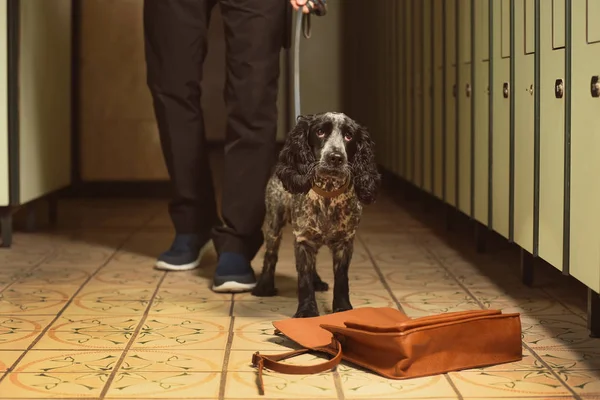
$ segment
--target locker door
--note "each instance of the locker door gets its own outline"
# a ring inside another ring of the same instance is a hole
[[[535,53],[534,42],[534,26],[535,22],[534,9],[534,0],[514,0],[514,42],[515,48],[513,53],[515,58],[514,97],[514,211],[513,219],[514,229],[514,241],[524,249],[531,253],[533,249],[533,219],[534,165],[534,60]]]
[[[445,106],[444,113],[444,131],[446,147],[445,148],[445,173],[446,177],[445,192],[445,201],[452,206],[457,206],[457,135],[456,130],[457,96],[458,88],[456,80],[456,67],[457,63],[456,40],[457,35],[456,14],[457,0],[447,0],[443,2],[445,24],[444,35],[445,56],[444,75],[445,85],[444,102]]]
[[[433,40],[433,58],[432,62],[433,72],[433,98],[432,102],[433,116],[433,173],[434,177],[433,188],[433,192],[436,197],[443,199],[444,169],[445,171],[444,158],[444,143],[445,139],[443,135],[444,129],[443,123],[444,91],[444,58],[444,27],[443,0],[433,0]]]
[[[7,118],[8,99],[7,78],[0,81],[0,173],[0,207],[9,205],[9,166],[8,129]],[[7,4],[7,0],[0,0],[0,76],[7,77],[8,72],[7,69],[8,64],[7,55]]]
[[[415,112],[413,98],[413,94],[415,90],[415,83],[413,77],[413,28],[413,15],[412,17],[413,4],[416,4],[414,0],[406,0],[404,3],[404,44],[405,48],[404,53],[404,64],[405,68],[404,75],[406,91],[405,94],[405,109],[406,111],[404,124],[405,130],[405,144],[404,148],[405,154],[405,178],[410,182],[415,182],[414,153],[414,131],[413,126],[415,118]]]
[[[406,77],[406,63],[407,57],[405,53],[406,49],[404,24],[400,23],[394,23],[396,40],[397,57],[396,80],[397,103],[396,110],[397,119],[396,130],[396,141],[395,145],[396,153],[396,168],[400,176],[405,179],[408,179],[406,167],[406,138],[407,134],[406,123],[408,115],[407,109],[408,105],[406,101],[407,96]],[[405,4],[408,0],[403,0],[395,2],[396,8],[394,15],[396,21],[402,21],[405,16]]]
[[[377,38],[376,45],[378,58],[376,64],[381,66],[381,71],[378,75],[376,91],[381,100],[381,104],[374,109],[374,120],[376,123],[377,131],[381,138],[380,143],[382,149],[380,157],[385,168],[390,169],[391,162],[390,148],[391,131],[388,124],[388,114],[390,87],[389,75],[390,67],[390,54],[388,46],[390,39],[388,32],[389,27],[387,13],[389,6],[389,2],[379,2],[374,4],[376,12],[376,19],[380,28],[376,32]]]
[[[600,188],[598,174],[600,170],[600,126],[598,122],[600,106],[599,88],[597,83],[600,78],[600,31],[596,23],[600,18],[600,1],[572,1],[572,39],[571,80],[571,168],[570,241],[570,274],[595,291],[600,292],[600,232],[597,228],[600,224]]]
[[[422,47],[423,69],[422,82],[423,94],[422,98],[423,102],[422,108],[423,140],[423,186],[426,192],[432,193],[433,189],[433,156],[432,117],[432,48],[432,0],[422,0],[422,23],[423,43]]]
[[[459,145],[458,156],[459,167],[458,176],[458,187],[459,193],[458,208],[467,215],[472,215],[471,200],[472,159],[471,105],[472,91],[471,70],[472,66],[471,57],[471,0],[458,0],[458,50],[458,147]]]
[[[414,82],[413,103],[413,132],[414,176],[413,183],[418,187],[423,187],[424,179],[424,158],[423,113],[423,99],[424,95],[423,78],[423,0],[412,0],[413,30],[413,48],[412,50],[413,70],[412,78]]]
[[[564,101],[565,31],[564,27],[565,13],[565,0],[540,1],[540,162],[539,236],[538,255],[562,271],[563,263],[563,226],[564,184],[564,118],[565,106]]]
[[[493,23],[491,29],[493,37],[493,44],[492,65],[493,69],[492,82],[492,99],[493,105],[492,128],[492,218],[491,225],[492,229],[504,237],[509,239],[509,203],[510,181],[510,66],[510,0],[489,0],[493,18]]]
[[[490,36],[489,21],[489,1],[473,0],[474,23],[473,28],[474,52],[473,57],[474,77],[473,104],[474,172],[474,218],[483,224],[488,224],[489,188],[489,97],[490,90],[489,71],[489,40]]]

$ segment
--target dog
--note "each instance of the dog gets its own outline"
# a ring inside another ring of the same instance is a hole
[[[275,296],[277,292],[275,285],[275,272],[282,235],[282,228],[289,222],[293,227],[296,268],[298,275],[298,306],[294,318],[314,317],[319,315],[315,292],[329,290],[328,284],[322,281],[316,270],[316,256],[322,245],[330,248],[333,257],[334,280],[333,312],[351,310],[348,272],[353,252],[355,233],[361,219],[363,206],[375,202],[381,181],[374,155],[374,143],[366,128],[342,113],[327,112],[298,117],[296,125],[287,137],[266,189],[266,215],[263,230],[266,248],[262,272],[252,294],[259,297]]]

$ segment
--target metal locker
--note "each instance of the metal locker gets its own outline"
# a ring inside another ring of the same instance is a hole
[[[0,84],[0,109],[2,113],[0,116],[0,207],[8,206],[10,203],[10,194],[9,181],[10,177],[9,170],[9,149],[8,118],[8,94],[7,79],[3,79]],[[0,76],[7,77],[8,73],[7,47],[8,41],[7,32],[8,17],[6,12],[0,13]],[[7,0],[0,0],[0,5],[3,11],[7,9]]]
[[[458,194],[457,185],[457,131],[456,133],[457,93],[458,90],[456,78],[457,62],[456,41],[457,33],[456,14],[457,0],[447,0],[443,2],[443,9],[445,25],[444,30],[444,45],[445,49],[444,72],[445,89],[444,98],[444,125],[445,147],[445,202],[456,207]]]
[[[473,200],[474,218],[483,224],[488,224],[489,199],[490,153],[489,104],[490,89],[489,70],[490,66],[489,49],[490,32],[489,21],[489,1],[472,0],[473,25],[473,93],[472,98],[473,102],[472,129],[474,162],[473,167],[474,182],[473,193]]]
[[[396,141],[395,145],[396,155],[395,165],[399,175],[404,179],[408,179],[406,164],[406,143],[407,131],[406,127],[408,103],[406,101],[407,97],[406,76],[406,62],[407,56],[405,55],[406,45],[404,38],[405,28],[403,23],[399,23],[398,21],[402,22],[405,17],[405,4],[408,0],[395,1],[396,8],[394,15],[396,23],[394,23],[396,40],[396,54],[397,62],[395,87],[397,98],[397,104],[396,109],[397,121],[395,126],[396,136]]]
[[[534,90],[535,27],[534,0],[513,0],[514,47],[513,51],[514,63],[513,89],[514,111],[513,125],[514,134],[514,161],[513,200],[514,204],[513,223],[513,241],[529,253],[533,253],[534,209]]]
[[[399,111],[399,87],[398,83],[399,77],[398,73],[399,67],[398,35],[397,32],[399,25],[396,18],[399,6],[399,2],[390,0],[387,15],[389,27],[388,36],[389,40],[390,66],[389,75],[390,83],[388,91],[390,92],[390,104],[387,106],[388,110],[388,118],[389,124],[387,130],[391,137],[389,145],[390,149],[390,169],[397,176],[401,176],[401,172],[397,161],[399,157],[398,151],[399,137],[398,121],[400,120]]]
[[[388,128],[387,119],[388,114],[390,83],[388,80],[390,51],[388,47],[389,41],[388,31],[389,27],[387,15],[389,1],[382,1],[373,5],[376,11],[376,21],[378,21],[379,28],[376,33],[377,37],[377,57],[375,64],[381,66],[380,72],[377,76],[376,93],[381,98],[381,103],[374,111],[373,121],[376,121],[376,129],[380,137],[381,153],[379,157],[382,159],[382,165],[389,170],[391,166],[390,144],[391,132]]]
[[[458,67],[458,100],[457,109],[458,127],[457,131],[458,139],[458,189],[459,193],[458,200],[458,209],[467,215],[472,216],[472,150],[471,123],[472,91],[471,70],[472,66],[471,51],[471,0],[458,0],[457,5],[458,30],[457,41]]]
[[[444,199],[444,175],[445,167],[444,142],[445,142],[443,121],[444,93],[444,38],[445,34],[444,29],[444,21],[443,4],[444,0],[433,0],[432,7],[433,11],[432,16],[432,39],[433,47],[432,62],[433,74],[432,91],[433,139],[433,194],[440,199]]]
[[[552,265],[562,270],[563,263],[564,176],[564,163],[565,103],[564,95],[565,89],[565,0],[554,0],[550,1],[540,1],[539,31],[540,43],[539,53],[540,61],[540,101],[539,176],[539,230],[538,255]]]
[[[412,58],[413,64],[412,79],[414,83],[413,102],[413,123],[412,128],[413,142],[413,146],[412,150],[414,155],[413,162],[414,173],[413,178],[413,183],[418,187],[423,188],[424,155],[423,118],[423,102],[424,92],[422,76],[423,76],[423,0],[412,0],[413,33]]]
[[[493,89],[491,93],[492,103],[492,182],[491,199],[492,209],[490,225],[492,229],[504,237],[509,238],[510,159],[510,26],[510,0],[489,0],[492,17],[492,24],[491,31],[493,44],[492,49],[492,70],[491,85]]]
[[[404,5],[404,59],[403,57],[404,67],[405,90],[404,103],[406,112],[405,116],[404,125],[405,138],[404,142],[405,166],[405,179],[410,182],[414,182],[415,173],[414,166],[414,137],[413,124],[415,119],[415,112],[413,98],[413,93],[415,89],[415,83],[413,77],[413,64],[412,60],[413,56],[413,18],[412,14],[413,4],[416,4],[414,0],[405,0]]]
[[[600,224],[600,188],[598,174],[600,170],[600,126],[598,122],[600,106],[600,30],[596,24],[600,19],[600,1],[572,1],[571,72],[571,108],[570,189],[570,239],[569,254],[570,258],[569,273],[597,293],[600,289],[600,232],[598,228]]]
[[[422,32],[423,36],[422,53],[422,61],[423,65],[422,70],[422,87],[423,91],[422,102],[422,125],[423,147],[423,187],[426,192],[432,193],[433,189],[433,151],[432,122],[432,51],[433,47],[432,42],[432,0],[422,0]]]

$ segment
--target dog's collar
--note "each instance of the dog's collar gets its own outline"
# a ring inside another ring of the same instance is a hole
[[[346,192],[350,185],[351,180],[349,177],[344,184],[340,188],[330,191],[325,190],[315,185],[314,184],[311,190],[317,194],[323,197],[328,198],[333,198],[338,196]]]

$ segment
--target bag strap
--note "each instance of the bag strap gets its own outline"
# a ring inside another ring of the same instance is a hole
[[[332,338],[332,345],[336,350],[336,355],[331,359],[322,363],[311,365],[292,365],[279,362],[294,357],[313,351],[330,354],[330,347],[318,348],[312,350],[308,349],[304,349],[273,355],[264,355],[257,352],[253,354],[252,361],[253,366],[258,368],[258,381],[260,393],[264,393],[263,370],[265,368],[280,373],[294,375],[305,375],[316,374],[330,370],[337,366],[342,361],[342,346],[336,338]]]

